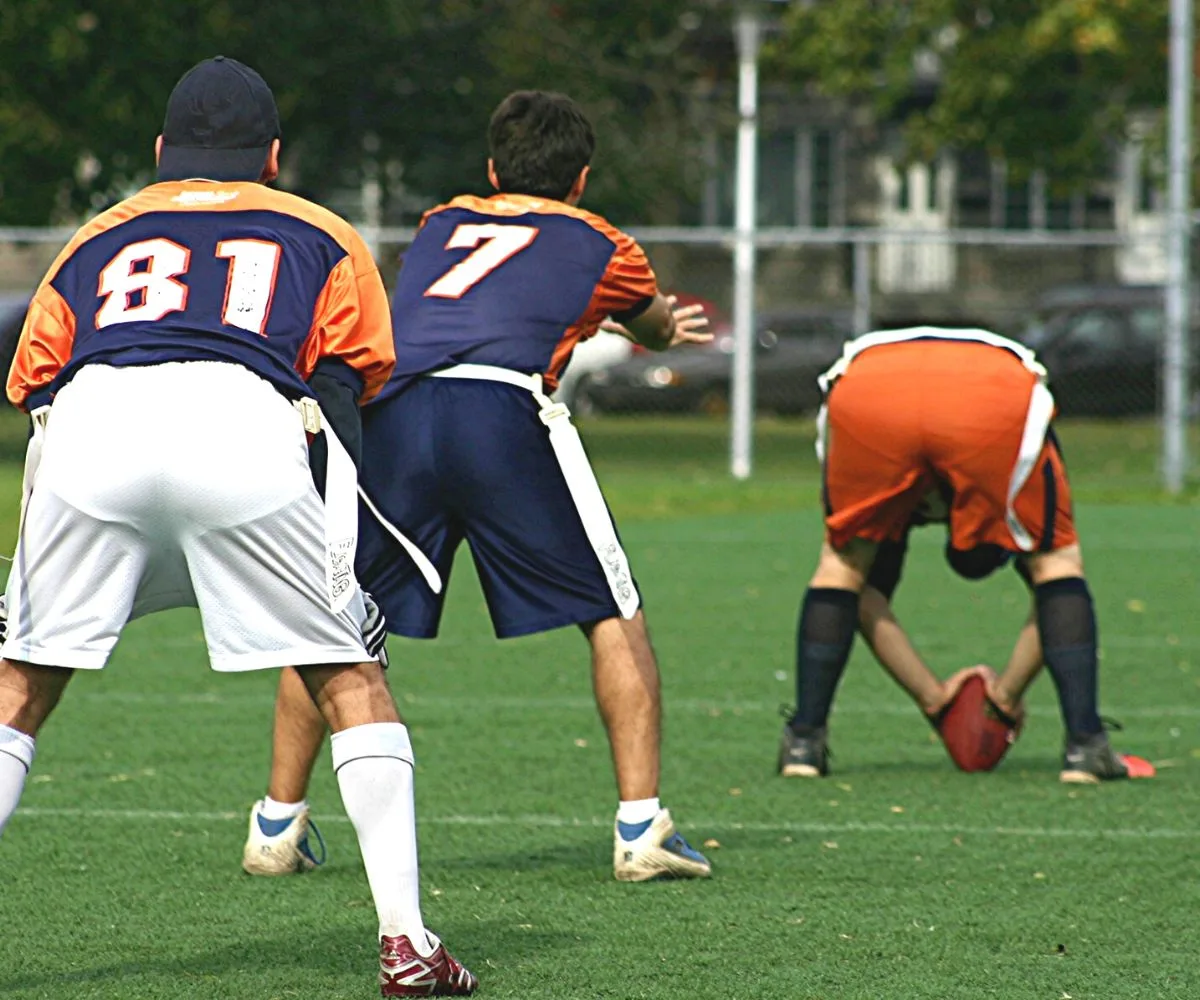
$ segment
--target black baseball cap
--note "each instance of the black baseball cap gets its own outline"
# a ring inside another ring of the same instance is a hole
[[[256,71],[232,58],[217,56],[197,64],[178,81],[169,98],[162,132],[163,141],[157,171],[159,181],[199,178],[221,181],[259,181],[273,141],[280,137],[279,115],[271,89]]]

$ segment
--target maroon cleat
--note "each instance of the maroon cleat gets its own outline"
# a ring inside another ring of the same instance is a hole
[[[434,952],[428,957],[420,956],[407,935],[382,936],[380,942],[380,985],[382,997],[449,996],[464,996],[473,993],[479,984],[477,978],[450,954],[436,936],[427,932],[430,941],[436,944]]]

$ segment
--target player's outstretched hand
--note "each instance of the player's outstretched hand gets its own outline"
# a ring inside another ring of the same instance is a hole
[[[702,304],[698,303],[688,306],[680,307],[676,296],[671,295],[666,298],[675,319],[674,333],[668,347],[673,347],[684,343],[697,344],[710,343],[713,339],[713,335],[708,329],[709,321]]]
[[[702,304],[698,303],[687,306],[679,306],[676,295],[666,296],[666,301],[672,313],[671,339],[663,345],[654,345],[654,350],[667,349],[683,344],[701,344],[710,343],[713,339],[713,334],[708,330],[709,320]],[[599,328],[604,331],[617,334],[635,343],[640,343],[639,339],[627,328],[610,317],[602,321]]]

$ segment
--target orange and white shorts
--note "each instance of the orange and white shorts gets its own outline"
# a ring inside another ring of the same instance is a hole
[[[1050,399],[1034,373],[1010,350],[974,341],[925,339],[871,346],[854,357],[828,393],[824,447],[824,477],[827,538],[835,548],[842,548],[856,537],[873,541],[898,540],[924,496],[943,482],[954,491],[949,525],[952,546],[963,551],[989,542],[1015,552],[1052,551],[1077,542],[1069,485],[1058,447],[1032,413],[1040,393],[1047,410],[1043,423],[1048,427]]]

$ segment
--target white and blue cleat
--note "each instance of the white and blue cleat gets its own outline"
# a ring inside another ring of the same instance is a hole
[[[325,863],[326,853],[324,841],[318,829],[310,819],[307,807],[294,817],[281,820],[272,820],[262,816],[263,801],[256,802],[251,811],[248,836],[244,849],[242,867],[246,873],[259,876],[277,876],[305,873]],[[319,848],[319,858],[311,848],[310,835]]]
[[[711,876],[711,865],[705,857],[690,846],[676,830],[668,809],[660,809],[653,819],[639,824],[616,823],[614,830],[614,875],[617,880],[637,882],[658,879],[705,878]]]

